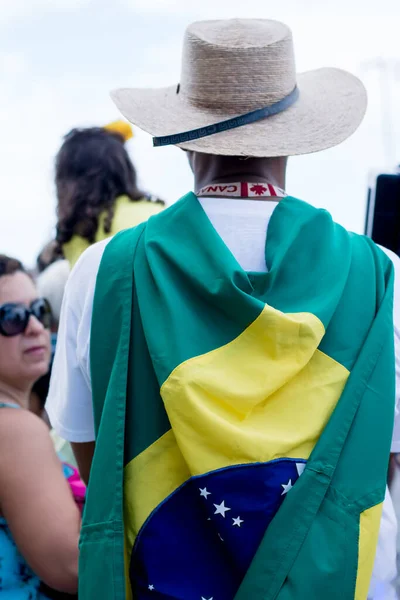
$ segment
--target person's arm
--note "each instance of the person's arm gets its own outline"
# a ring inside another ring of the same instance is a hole
[[[88,485],[92,461],[94,453],[95,446],[95,442],[77,443],[72,442],[71,444],[72,448],[78,467],[79,472],[82,479],[86,485]]]
[[[81,519],[80,514],[63,473],[61,464],[56,454],[46,425],[37,417],[28,411],[2,408],[0,424],[0,507],[18,549],[37,576],[51,588],[68,593],[76,593],[78,584],[78,544]]]
[[[89,248],[81,257],[72,271],[65,291],[61,313],[55,356],[46,408],[52,425],[59,436],[71,443],[82,479],[87,483],[94,450],[95,440],[90,373],[90,333],[94,292],[97,273],[104,249],[109,239]]]
[[[393,310],[394,334],[395,364],[396,387],[395,410],[395,420],[392,441],[391,454],[400,453],[400,258],[391,251],[385,248],[381,247],[384,252],[388,255],[392,262],[394,267],[394,287]]]

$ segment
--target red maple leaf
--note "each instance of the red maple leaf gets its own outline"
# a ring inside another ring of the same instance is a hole
[[[260,196],[267,191],[267,188],[265,186],[258,184],[254,184],[250,189],[250,191],[255,193],[255,194]]]

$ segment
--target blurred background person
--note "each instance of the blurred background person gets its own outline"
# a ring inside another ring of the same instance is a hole
[[[51,264],[37,276],[36,283],[39,294],[47,299],[50,304],[53,318],[52,326],[52,330],[55,334],[57,332],[65,286],[70,272],[69,264],[67,260],[57,260]]]
[[[164,205],[163,201],[138,189],[136,172],[124,144],[133,134],[130,125],[121,120],[104,127],[74,129],[65,137],[64,142],[56,157],[56,186],[58,206],[57,210],[58,218],[56,239],[61,253],[73,268],[79,257],[91,244],[105,239],[124,229],[137,225],[163,209]]]
[[[36,266],[35,271],[40,274],[49,267],[53,263],[61,258],[58,251],[58,245],[56,240],[52,240],[43,247],[38,256],[36,260]]]
[[[51,372],[52,362],[55,352],[60,315],[65,287],[70,271],[69,262],[64,259],[59,259],[54,261],[43,271],[36,277],[36,284],[39,295],[47,299],[50,305],[52,313],[51,338],[52,352],[52,356],[48,372],[44,375],[34,384],[31,395],[31,410],[48,422],[47,416],[44,407],[48,392]],[[50,432],[52,438],[57,452],[62,459],[75,467],[76,463],[70,444],[58,435],[53,428]]]
[[[43,419],[50,429],[50,434],[53,441],[56,452],[63,465],[64,474],[70,483],[76,501],[82,510],[86,492],[86,487],[80,479],[77,469],[76,461],[70,444],[60,437],[57,434],[51,427],[45,408],[45,404],[48,393],[55,347],[53,349],[49,368],[46,374],[41,376],[34,384],[31,391],[29,405],[29,409],[40,418]]]
[[[0,429],[0,595],[21,600],[33,600],[48,597],[41,583],[61,592],[76,593],[78,577],[78,541],[80,526],[80,513],[44,422],[28,410],[32,387],[37,380],[49,371],[51,311],[48,301],[39,297],[32,280],[19,261],[0,254],[0,406],[1,410]]]

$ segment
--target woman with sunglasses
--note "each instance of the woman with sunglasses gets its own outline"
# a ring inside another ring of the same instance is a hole
[[[41,583],[60,592],[75,593],[77,588],[78,554],[78,541],[80,526],[80,515],[54,449],[46,423],[28,410],[31,389],[36,380],[48,371],[50,356],[50,338],[51,310],[46,300],[38,297],[34,284],[19,261],[0,254],[0,593],[19,600],[35,600],[48,597]]]

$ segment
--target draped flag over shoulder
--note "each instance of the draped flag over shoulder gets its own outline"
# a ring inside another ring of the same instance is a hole
[[[290,197],[281,201],[270,220],[266,248],[267,273],[245,273],[211,225],[195,195],[191,194],[138,228],[118,234],[106,248],[97,280],[91,336],[91,364],[96,436],[96,445],[81,541],[80,598],[212,600],[273,599],[287,600],[351,598],[365,599],[374,559],[394,412],[394,377],[391,261],[368,239],[349,233],[333,222],[329,214]]]

